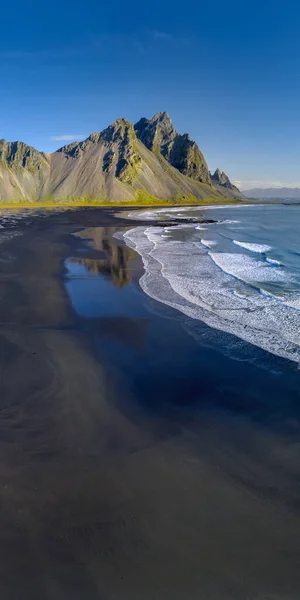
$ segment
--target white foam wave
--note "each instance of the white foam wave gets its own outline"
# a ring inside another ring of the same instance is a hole
[[[284,299],[284,303],[285,305],[295,309],[298,310],[300,310],[300,294],[291,294],[290,296]]]
[[[154,221],[163,214],[166,217],[170,217],[174,218],[174,213],[177,213],[178,218],[185,218],[186,215],[181,213],[212,210],[233,209],[233,206],[229,204],[219,205],[202,205],[200,204],[196,206],[184,206],[178,207],[178,206],[147,209],[141,211],[139,210],[134,210],[133,212],[127,213],[127,218],[138,220],[145,220]],[[234,205],[234,209],[257,207],[258,205],[248,203],[250,204],[238,204]],[[238,223],[238,221],[232,221],[228,220],[227,223]]]
[[[260,288],[259,292],[264,296],[282,303],[286,305],[287,306],[288,297],[284,295],[275,294],[269,290],[263,289],[265,288]]]
[[[154,221],[163,214],[165,218],[166,217],[174,218],[174,212],[178,218],[183,218],[186,216],[181,214],[183,212],[191,211],[191,207],[181,207],[180,209],[177,207],[172,207],[168,208],[164,207],[165,208],[159,208],[147,210],[139,211],[136,210],[127,214],[127,218],[138,220],[145,220]],[[196,207],[197,210],[200,207]]]
[[[201,210],[209,210],[228,209],[235,210],[237,209],[253,207],[257,208],[258,207],[260,208],[258,204],[248,203],[250,204],[235,204],[233,208],[233,206],[229,204],[221,205],[200,206]],[[261,207],[264,208],[264,206]]]
[[[221,221],[220,223],[225,224],[240,224],[241,222],[237,220],[223,220],[225,221]]]
[[[206,247],[210,249],[218,245],[218,242],[214,240],[211,240],[201,239],[201,243]]]
[[[286,273],[282,268],[274,269],[264,262],[256,260],[247,255],[234,253],[208,252],[213,261],[223,272],[244,282],[252,284],[259,282],[279,282],[286,283],[289,279]]]
[[[246,296],[243,294],[235,290],[232,291],[233,295],[235,295],[235,296],[244,300],[247,300],[247,296]]]
[[[281,262],[275,259],[269,258],[271,257],[266,257],[266,261],[271,264],[277,266],[283,266]]]
[[[233,240],[234,244],[247,250],[256,253],[263,254],[271,250],[271,247],[267,245],[262,244],[258,244],[246,242],[242,242],[237,240]]]
[[[140,281],[141,288],[151,297],[178,310],[195,319],[199,320],[216,329],[233,334],[244,340],[272,353],[300,363],[300,311],[293,309],[300,305],[300,294],[296,296],[285,293],[283,299],[268,293],[264,296],[259,288],[248,284],[258,280],[264,282],[284,283],[285,271],[279,267],[276,269],[262,261],[240,254],[209,252],[200,244],[196,247],[193,241],[166,241],[161,239],[159,228],[151,227],[138,227],[125,233],[124,238],[127,244],[138,251],[143,260],[145,272]]]

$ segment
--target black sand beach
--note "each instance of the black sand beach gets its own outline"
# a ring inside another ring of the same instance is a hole
[[[137,283],[143,267],[135,253],[111,237],[116,228],[126,225],[108,209],[86,209],[21,220],[14,230],[20,234],[0,244],[0,594],[1,600],[204,600],[298,600],[300,592],[300,453],[300,376],[294,365],[260,351],[238,361],[220,351],[215,341],[208,343],[208,327],[203,327],[203,345],[191,335],[193,321],[145,296]]]

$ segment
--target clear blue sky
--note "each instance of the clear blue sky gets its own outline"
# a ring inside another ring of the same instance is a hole
[[[1,77],[0,110],[0,136],[10,140],[19,139],[49,153],[66,142],[50,138],[68,136],[77,138],[101,130],[121,115],[134,122],[142,116],[150,116],[159,111],[167,110],[179,132],[189,132],[205,154],[210,168],[221,167],[233,179],[248,187],[261,183],[300,185],[300,143],[299,126],[300,104],[300,8],[296,2],[274,0],[191,2],[162,1],[140,2],[57,0],[50,2],[16,0],[1,5],[0,69]]]

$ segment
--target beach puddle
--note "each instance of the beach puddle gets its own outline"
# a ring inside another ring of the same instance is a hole
[[[80,316],[89,318],[108,316],[123,316],[135,317],[141,312],[140,305],[137,298],[139,291],[133,280],[139,276],[141,269],[140,261],[135,251],[113,237],[118,228],[104,228],[98,227],[86,229],[76,234],[84,243],[78,252],[78,256],[73,256],[66,260],[65,265],[67,270],[66,281],[66,287],[74,308]]]

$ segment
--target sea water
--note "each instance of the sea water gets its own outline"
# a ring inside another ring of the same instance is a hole
[[[124,241],[139,253],[143,260],[145,271],[140,280],[141,287],[150,297],[175,308],[196,320],[200,320],[216,330],[233,334],[241,339],[276,355],[298,362],[300,361],[300,206],[290,205],[242,205],[233,206],[180,208],[149,210],[129,215],[149,221],[149,225],[131,229],[124,234]],[[155,225],[158,220],[165,222],[163,227]],[[165,223],[170,219],[170,227]],[[174,225],[174,220],[178,221],[179,225]]]

